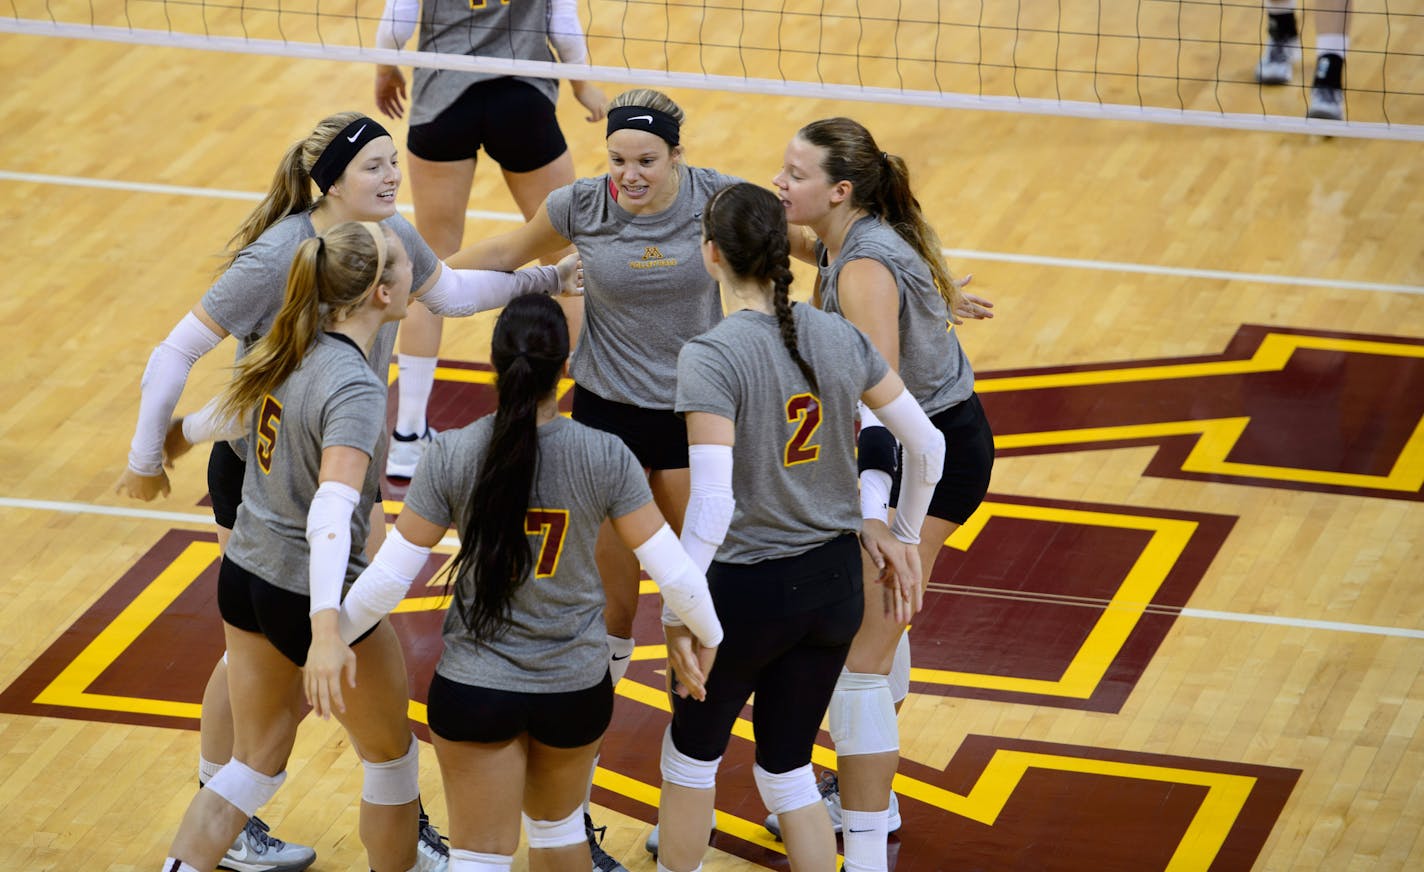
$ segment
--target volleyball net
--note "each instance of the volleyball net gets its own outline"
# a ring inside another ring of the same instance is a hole
[[[375,36],[384,8],[383,0],[9,0],[10,11],[0,13],[0,31],[229,52],[449,69],[639,85],[1301,133],[1424,141],[1424,0],[1367,0],[1351,3],[1345,93],[1348,121],[1305,119],[1315,35],[1310,0],[1296,4],[1305,52],[1291,85],[1259,85],[1254,74],[1266,43],[1265,8],[1259,0],[707,0],[578,0],[589,51],[584,64],[546,63],[420,52],[413,37],[405,49],[377,49]],[[468,0],[472,7],[523,0]]]

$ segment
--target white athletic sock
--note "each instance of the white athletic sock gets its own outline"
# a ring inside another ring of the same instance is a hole
[[[432,392],[438,357],[421,357],[405,354],[398,354],[398,403],[395,432],[405,435],[422,436],[427,429],[426,410]]]
[[[452,848],[450,851],[448,872],[508,872],[513,863],[513,856],[484,853]]]
[[[1335,54],[1343,57],[1348,50],[1349,38],[1347,34],[1330,34],[1322,33],[1317,35],[1316,46],[1317,54]]]
[[[673,872],[660,861],[662,860],[658,860],[657,865],[657,872]],[[687,872],[702,872],[703,868],[703,864],[699,863],[696,867],[691,870]]]
[[[635,647],[635,639],[619,637],[608,633],[606,639],[610,651],[609,670],[612,682],[615,688],[626,673]]]
[[[166,858],[162,867],[162,872],[200,872],[196,868],[186,863],[171,857]]]
[[[885,872],[888,868],[887,847],[888,809],[876,812],[842,809],[842,831],[844,840],[845,872]]]
[[[210,781],[227,762],[215,763],[204,758],[200,755],[198,770],[200,785],[204,785]]]

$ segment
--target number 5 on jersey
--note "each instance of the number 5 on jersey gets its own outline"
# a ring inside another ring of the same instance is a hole
[[[282,406],[271,394],[265,396],[258,416],[257,437],[255,448],[256,457],[259,467],[264,474],[270,473],[281,418]]]
[[[525,523],[526,534],[543,536],[535,569],[535,578],[551,577],[555,574],[562,551],[568,524],[568,511],[563,509],[552,509],[532,508],[527,511]]]
[[[787,423],[798,423],[797,427],[785,446],[784,453],[784,465],[788,467],[818,460],[820,447],[810,443],[821,422],[821,407],[817,397],[810,393],[799,393],[789,398],[785,406]]]

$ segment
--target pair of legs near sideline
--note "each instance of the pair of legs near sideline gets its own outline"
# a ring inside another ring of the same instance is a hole
[[[195,798],[184,817],[170,855],[195,869],[214,869],[247,821],[281,784],[299,724],[306,712],[301,669],[261,634],[224,624],[228,656],[226,682],[232,702],[232,758]],[[401,645],[389,622],[383,621],[356,646],[358,686],[345,689],[346,711],[337,714],[366,770],[360,816],[360,836],[367,851],[370,868],[378,872],[408,872],[417,863],[418,773],[417,747],[406,720],[408,687]]]
[[[386,469],[389,476],[410,477],[423,447],[413,443],[428,431],[426,409],[433,387],[444,321],[418,302],[412,304],[399,330],[396,435]],[[447,161],[426,160],[412,153],[407,155],[407,167],[415,209],[415,226],[437,256],[443,259],[461,250],[468,206],[476,165],[476,158]],[[572,155],[566,150],[543,167],[527,172],[502,171],[507,186],[525,220],[531,219],[551,191],[575,181]],[[581,323],[581,302],[559,300],[570,320],[570,337],[577,337],[576,329]],[[568,251],[561,251],[541,257],[541,263],[553,264]]]

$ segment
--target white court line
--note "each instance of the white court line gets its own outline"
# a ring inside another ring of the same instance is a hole
[[[1269,615],[1262,615],[1190,608],[1182,608],[1179,613],[1181,617],[1187,617],[1308,629],[1420,639],[1424,639],[1424,630],[1400,628]],[[211,515],[169,512],[125,507],[106,506],[86,503],[37,500],[18,498],[0,497],[0,508],[11,508],[58,512],[70,514],[91,514],[209,525],[215,524]],[[458,538],[448,535],[440,544],[449,547],[458,547]]]
[[[1245,282],[1289,286],[1321,287],[1364,291],[1424,295],[1424,286],[1245,272],[1159,265],[947,248],[942,250],[947,256],[960,258],[1088,270]],[[18,172],[0,170],[0,181],[24,182],[65,186],[258,202],[263,195],[253,192]],[[519,223],[524,220],[520,214],[483,210],[467,210],[468,218]],[[398,207],[402,212],[412,213],[412,206],[403,204]]]

